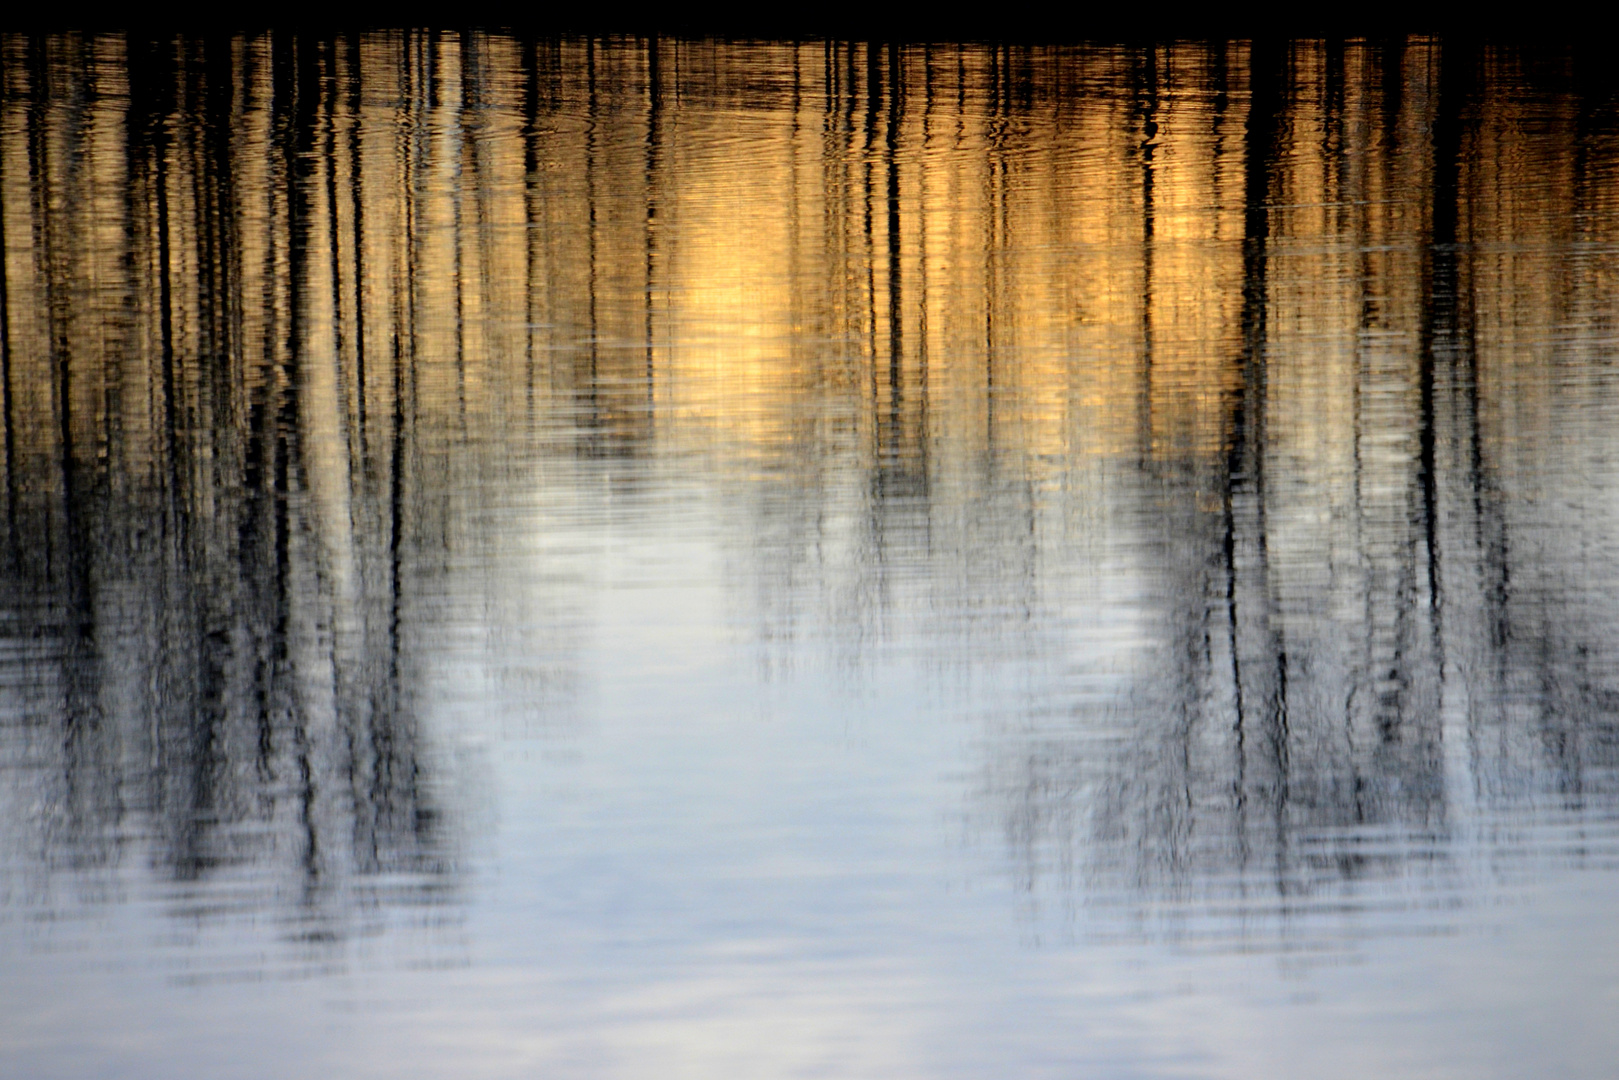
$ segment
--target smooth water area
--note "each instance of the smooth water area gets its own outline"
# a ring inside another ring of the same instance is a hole
[[[1430,40],[1028,47],[527,39],[493,33],[143,40],[89,36],[0,38],[0,1073],[8,1077],[1605,1077],[1619,1056],[1619,159],[1615,84],[1585,53]]]

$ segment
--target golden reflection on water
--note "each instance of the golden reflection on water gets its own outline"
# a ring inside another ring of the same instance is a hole
[[[1408,42],[1045,48],[570,40],[380,33],[327,40],[278,35],[152,43],[115,37],[6,38],[0,108],[0,226],[4,229],[5,747],[42,846],[79,865],[114,860],[122,829],[158,836],[156,863],[178,878],[284,857],[321,897],[311,941],[336,934],[365,879],[450,889],[457,870],[419,718],[445,648],[505,619],[514,582],[479,570],[523,539],[490,510],[521,492],[602,474],[627,497],[698,479],[739,509],[728,547],[762,652],[784,668],[817,637],[861,664],[891,641],[921,639],[956,666],[1025,660],[1042,671],[1034,705],[990,744],[983,789],[1030,885],[1084,857],[1169,896],[1255,875],[1289,891],[1431,865],[1465,805],[1544,795],[1611,798],[1615,763],[1613,352],[1618,181],[1614,117],[1563,57]],[[539,624],[527,608],[491,631],[521,638],[536,688],[576,683],[578,612],[559,600]],[[1408,830],[1422,857],[1328,835],[1377,825]],[[1092,656],[1097,622],[1118,628],[1112,651]]]

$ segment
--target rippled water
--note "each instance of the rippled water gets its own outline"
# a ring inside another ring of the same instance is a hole
[[[1607,70],[1576,53],[1421,41],[1050,49],[576,40],[382,33],[326,40],[273,36],[156,42],[76,36],[0,40],[0,355],[4,520],[0,544],[0,1072],[18,1077],[1611,1076],[1619,1038],[1619,109]]]

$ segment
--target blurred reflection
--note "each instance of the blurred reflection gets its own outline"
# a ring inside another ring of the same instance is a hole
[[[376,905],[429,904],[453,894],[458,879],[417,709],[422,677],[424,584],[446,559],[446,482],[440,411],[424,411],[412,354],[414,289],[389,293],[410,253],[364,239],[358,173],[337,171],[368,148],[334,124],[321,64],[356,58],[292,45],[155,46],[104,40],[7,41],[4,116],[4,287],[5,536],[0,556],[4,617],[3,755],[10,829],[24,833],[41,867],[95,876],[132,857],[148,860],[183,919],[282,909],[290,939],[315,946],[348,938]],[[368,226],[394,240],[398,225],[382,218]],[[183,886],[227,882],[210,893]]]
[[[12,824],[37,865],[78,870],[114,863],[138,839],[160,877],[193,881],[233,866],[295,878],[309,934],[338,934],[359,889],[420,903],[458,886],[458,857],[422,703],[448,686],[442,655],[472,639],[505,639],[534,701],[577,678],[573,563],[504,512],[524,500],[552,508],[549,538],[649,527],[659,502],[695,491],[767,674],[828,651],[851,677],[907,655],[969,681],[1016,669],[986,742],[987,796],[1030,886],[1057,872],[1166,898],[1263,890],[1272,897],[1437,869],[1516,806],[1613,807],[1619,704],[1611,340],[1618,211],[1613,111],[1571,58],[1460,50],[1424,42],[1081,49],[527,40],[495,35],[380,34],[325,40],[271,36],[151,43],[112,37],[7,38],[0,109],[5,507],[1,758]]]
[[[1238,920],[1340,908],[1361,880],[1440,876],[1468,888],[1471,861],[1501,864],[1521,845],[1582,862],[1613,808],[1616,785],[1614,605],[1619,582],[1611,567],[1614,392],[1602,330],[1612,305],[1613,121],[1582,98],[1566,74],[1524,87],[1515,58],[1414,45],[1399,48],[1251,50],[1241,143],[1242,223],[1223,259],[1241,271],[1227,342],[1200,335],[1206,365],[1190,377],[1203,399],[1221,403],[1219,452],[1172,452],[1187,436],[1159,442],[1127,480],[1149,593],[1146,639],[1114,694],[1075,700],[1066,729],[1036,734],[990,770],[1030,882],[1053,872],[1172,899],[1215,898]],[[1168,413],[1144,332],[1144,390],[1150,417]],[[1524,832],[1542,811],[1581,823],[1568,836]],[[1150,327],[1161,298],[1145,293],[1141,325]]]

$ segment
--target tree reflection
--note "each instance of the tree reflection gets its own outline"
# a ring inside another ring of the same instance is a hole
[[[558,39],[428,32],[143,41],[116,36],[6,38],[0,48],[0,382],[5,480],[1,761],[39,866],[115,867],[137,848],[164,881],[204,881],[270,866],[312,934],[339,934],[356,889],[425,901],[457,888],[459,837],[427,706],[466,639],[509,638],[526,677],[565,684],[580,621],[535,520],[599,540],[606,529],[591,497],[634,517],[677,475],[742,526],[718,536],[770,672],[827,643],[845,672],[881,670],[891,647],[970,680],[1016,669],[1015,737],[989,739],[988,795],[1030,885],[1058,866],[1155,897],[1257,892],[1287,897],[1446,864],[1448,836],[1537,798],[1609,798],[1613,774],[1612,384],[1606,362],[1615,215],[1614,115],[1576,56],[1536,67],[1525,54],[1433,42],[1197,42],[1084,47]]]
[[[269,894],[290,899],[290,934],[313,942],[347,936],[357,912],[379,901],[432,904],[458,887],[457,855],[419,715],[425,576],[444,555],[435,465],[422,461],[407,325],[369,326],[346,308],[364,274],[351,241],[364,227],[335,208],[334,93],[319,75],[338,59],[332,49],[285,41],[269,47],[40,39],[7,42],[5,375],[7,528],[0,560],[6,645],[3,751],[13,800],[45,866],[109,871],[136,854],[163,880],[192,883],[251,867]],[[347,297],[339,256],[356,259]]]
[[[1429,50],[1381,49],[1356,87],[1334,63],[1317,72],[1307,50],[1284,56],[1256,47],[1250,54],[1239,381],[1228,395],[1225,455],[1151,459],[1133,480],[1153,588],[1151,630],[1118,694],[1072,706],[1072,735],[1031,736],[989,774],[1028,885],[1048,876],[1085,874],[1104,895],[1119,887],[1150,897],[1213,900],[1272,913],[1351,890],[1357,881],[1448,874],[1458,830],[1495,830],[1540,804],[1588,811],[1590,798],[1613,799],[1615,789],[1613,604],[1619,581],[1590,554],[1606,547],[1613,479],[1597,418],[1612,415],[1606,374],[1576,388],[1557,373],[1588,362],[1590,344],[1555,344],[1556,306],[1590,304],[1592,283],[1581,263],[1554,286],[1551,309],[1484,282],[1515,260],[1520,274],[1549,273],[1570,249],[1562,228],[1611,213],[1613,195],[1579,183],[1554,192],[1502,195],[1516,169],[1553,173],[1611,139],[1611,130],[1566,131],[1588,109],[1564,86],[1527,107],[1553,133],[1514,147],[1531,161],[1495,157],[1514,114],[1493,78],[1500,58]],[[1322,239],[1298,231],[1310,205],[1337,208],[1356,266],[1341,278],[1334,243],[1312,249],[1319,271],[1283,261]],[[1336,290],[1358,291],[1358,325],[1339,338],[1330,330]],[[1377,123],[1357,135],[1341,103],[1347,96]],[[1480,296],[1493,307],[1494,333],[1481,331]],[[1379,194],[1420,192],[1388,209]],[[1537,254],[1503,254],[1505,239]]]

